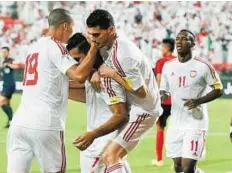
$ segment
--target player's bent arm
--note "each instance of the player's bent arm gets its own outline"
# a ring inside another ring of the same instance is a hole
[[[85,103],[86,103],[86,96],[85,89],[81,88],[83,89],[69,89],[69,93],[68,98],[71,100],[80,102]]]
[[[126,80],[126,78],[124,79],[117,73],[115,72],[112,76],[112,78],[116,81],[129,92],[141,98],[145,98],[147,95],[147,90],[145,85],[144,87],[144,85],[139,88],[140,89],[134,90],[133,90],[132,86],[131,86],[129,81]]]
[[[132,88],[130,81],[125,78],[121,77],[115,70],[110,68],[106,66],[102,66],[100,69],[100,75],[103,77],[109,77],[113,79],[129,92],[141,98],[145,98],[147,95],[147,91],[146,86],[142,85],[139,89],[135,90]],[[104,69],[104,73],[103,71]]]
[[[6,66],[10,67],[12,69],[19,69],[24,68],[25,65],[22,63],[7,63]]]
[[[223,92],[222,88],[218,88],[216,89],[214,88],[213,90],[204,96],[198,99],[197,98],[197,103],[198,105],[202,104],[207,103],[216,99],[222,96]]]
[[[111,118],[102,125],[93,131],[94,135],[95,133],[96,138],[106,135],[118,129],[127,123],[129,118],[128,116],[126,104],[121,102],[110,106],[111,112],[112,110],[113,116]]]
[[[67,70],[66,74],[70,79],[78,81],[83,84],[88,77],[91,71],[95,61],[95,56],[97,51],[97,47],[93,44],[91,44],[91,47],[87,55],[82,62],[78,65],[74,65]]]
[[[77,81],[69,81],[69,89],[84,89],[85,88],[85,84],[83,83],[81,83]]]

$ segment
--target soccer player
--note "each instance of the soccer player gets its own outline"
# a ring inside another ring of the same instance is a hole
[[[24,73],[23,90],[21,102],[16,112],[11,124],[8,135],[7,144],[8,165],[7,172],[10,173],[15,173],[20,172],[25,173],[29,172],[33,158],[35,157],[38,161],[41,172],[52,173],[65,173],[66,159],[64,139],[65,122],[67,109],[68,95],[68,85],[69,79],[76,80],[81,83],[83,83],[89,75],[95,60],[95,56],[97,49],[95,45],[91,43],[91,46],[87,56],[79,66],[73,58],[69,56],[67,51],[63,44],[67,42],[73,31],[73,21],[69,11],[62,9],[54,9],[48,16],[49,31],[46,37],[42,37],[39,39],[29,47]]]
[[[166,126],[167,120],[167,119],[170,115],[171,111],[171,97],[169,97],[165,102],[161,103],[162,109],[163,107],[163,113],[159,118],[156,124],[157,125],[156,140],[156,159],[152,160],[152,165],[157,166],[162,166],[163,164],[163,154],[164,136],[164,130]],[[154,71],[156,75],[156,78],[158,86],[160,86],[161,76],[162,70],[165,63],[166,62],[176,57],[172,55],[173,52],[175,47],[175,43],[174,39],[163,39],[162,44],[162,53],[163,57],[159,59],[156,63],[156,65]]]
[[[18,63],[14,63],[14,59],[13,59],[9,57],[10,51],[9,47],[2,47],[1,51],[3,56],[4,60],[1,64],[1,73],[3,77],[3,83],[2,92],[0,98],[0,105],[6,114],[8,118],[8,121],[5,127],[5,128],[9,128],[13,115],[13,111],[11,107],[10,103],[12,96],[15,91],[15,84],[14,73],[14,69],[18,69],[23,67],[23,65]]]
[[[129,91],[126,94],[129,111],[129,122],[121,129],[119,134],[115,138],[105,149],[103,153],[103,160],[107,167],[105,172],[112,173],[118,173],[125,172],[125,166],[122,160],[126,155],[136,147],[141,138],[154,124],[157,118],[162,113],[162,109],[160,105],[160,98],[157,84],[153,73],[151,67],[142,53],[137,46],[126,38],[121,36],[117,36],[112,15],[108,11],[97,9],[92,12],[87,19],[88,33],[91,37],[92,40],[100,49],[101,54],[104,60],[105,65],[100,68],[100,72],[103,77],[112,77]],[[98,128],[91,134],[84,134],[76,140],[76,144],[81,143],[84,145],[88,145],[96,138],[107,134],[115,130],[107,126],[115,121],[120,121],[120,117],[115,116],[115,117]],[[118,99],[113,97],[114,93],[109,90],[108,91],[112,98],[112,103]],[[119,92],[124,89],[118,87]],[[113,73],[109,72],[113,69]],[[120,74],[114,73],[116,71]]]
[[[85,83],[85,89],[81,88],[81,86],[76,81],[75,85],[72,81],[72,92],[69,93],[69,97],[70,99],[82,102],[86,102],[87,110],[87,133],[93,131],[115,116],[120,116],[124,119],[126,124],[128,118],[126,106],[125,101],[125,95],[123,92],[123,97],[117,97],[117,91],[112,88],[118,85],[117,83],[110,79],[106,79],[102,78],[103,88],[99,89],[101,90],[97,92],[90,82],[92,78],[90,77]],[[119,130],[116,130],[111,133],[107,135],[96,138],[92,144],[84,151],[80,152],[80,161],[81,173],[88,173],[95,172],[97,173],[105,171],[105,166],[102,160],[102,153],[104,149],[115,137]],[[86,56],[90,46],[85,37],[81,33],[76,33],[69,39],[67,47],[71,56],[78,59],[81,63]],[[111,90],[114,94],[114,102],[111,101],[111,95],[108,94],[107,90]],[[125,158],[123,161],[126,166],[126,170],[131,170]],[[98,66],[96,62],[93,68],[97,69],[99,65]],[[120,128],[124,123],[117,125],[117,128]],[[108,126],[115,126],[113,123]],[[86,93],[86,95],[82,93]]]
[[[198,58],[192,56],[192,49],[195,45],[195,36],[190,30],[181,30],[176,37],[175,44],[177,50],[178,56],[177,58],[165,63],[162,72],[160,88],[161,92],[162,100],[166,100],[170,94],[172,101],[171,115],[167,133],[165,147],[166,145],[167,156],[173,159],[175,172],[178,173],[182,172],[187,173],[204,173],[200,169],[196,169],[197,161],[201,158],[205,145],[205,135],[208,129],[208,117],[205,103],[207,103],[214,100],[222,95],[222,85],[218,75],[214,69],[209,63],[205,62]],[[211,91],[207,92],[209,86],[211,87]]]

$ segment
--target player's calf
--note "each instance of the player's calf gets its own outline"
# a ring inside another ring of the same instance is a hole
[[[127,153],[127,151],[123,148],[122,147],[122,146],[114,142],[110,142],[112,143],[107,147],[102,156],[103,161],[106,165],[110,165],[120,162],[120,161]]]
[[[196,160],[188,159],[182,159],[182,163],[181,166],[182,164],[182,169],[184,173],[195,173],[196,165],[197,161]]]

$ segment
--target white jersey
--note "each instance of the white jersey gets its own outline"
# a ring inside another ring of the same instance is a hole
[[[117,90],[117,87],[120,87],[117,82],[114,81],[109,78],[101,78],[103,84],[103,88],[100,92],[96,92],[89,82],[90,81],[86,81],[85,85],[86,95],[87,117],[87,131],[91,131],[97,128],[102,125],[109,120],[112,116],[113,115],[109,107],[111,105],[116,104],[122,102],[126,102],[126,95],[123,90]],[[94,140],[94,141],[83,153],[88,156],[91,157],[96,156],[94,157],[101,156],[101,155],[105,147],[108,143],[108,142],[116,137],[118,130],[115,131],[109,134],[98,138]]]
[[[65,121],[67,109],[68,95],[68,77],[65,75],[67,70],[77,62],[74,59],[68,56],[67,51],[61,42],[57,41],[50,37],[42,37],[35,43],[30,46],[28,53],[24,74],[23,91],[21,101],[19,107],[15,113],[12,124],[28,128],[43,130],[64,130],[65,126]]]
[[[162,113],[159,91],[154,74],[152,70],[151,64],[148,63],[147,59],[135,44],[126,38],[124,37],[118,37],[115,42],[109,54],[109,57],[105,61],[106,65],[117,70],[120,75],[132,86],[133,90],[137,90],[145,84],[147,86],[148,94],[145,98],[140,98],[131,93],[127,93],[127,101],[130,106],[131,104],[130,115],[135,116],[140,114],[138,113],[147,113],[153,116],[160,116]],[[137,117],[131,117],[133,119]]]
[[[208,118],[206,104],[199,105],[197,108],[190,110],[184,106],[184,99],[196,99],[204,96],[207,92],[209,86],[219,87],[221,88],[222,86],[218,75],[211,65],[197,58],[193,58],[185,63],[180,63],[177,58],[164,64],[161,80],[160,90],[166,91],[170,93],[172,100],[171,119],[169,124],[169,128],[182,129],[187,130],[185,129],[204,130],[208,130]]]

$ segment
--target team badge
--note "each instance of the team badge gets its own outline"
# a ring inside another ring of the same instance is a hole
[[[194,70],[191,70],[190,73],[190,77],[195,78],[197,74],[198,73]]]

